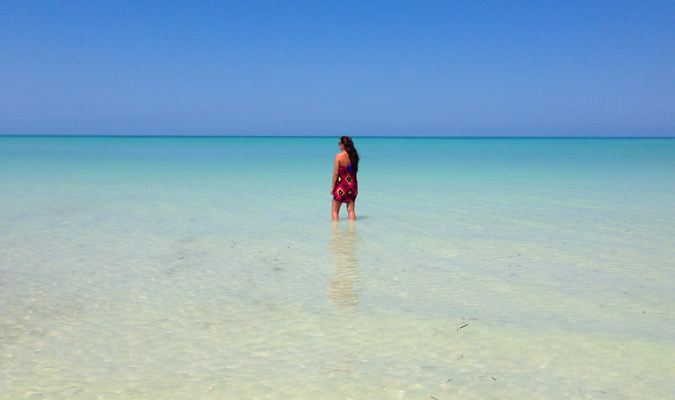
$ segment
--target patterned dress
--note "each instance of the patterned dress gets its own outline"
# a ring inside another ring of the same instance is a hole
[[[358,192],[358,183],[356,177],[356,173],[350,165],[339,168],[339,173],[336,182],[334,192],[334,199],[339,202],[344,203],[350,203],[356,200]]]

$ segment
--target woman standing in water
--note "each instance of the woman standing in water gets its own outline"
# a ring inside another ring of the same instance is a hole
[[[332,210],[332,220],[339,220],[339,213],[342,203],[347,203],[347,209],[350,220],[356,220],[354,209],[355,200],[358,193],[358,185],[356,177],[360,158],[351,138],[347,136],[341,136],[339,144],[342,151],[336,155],[333,176],[331,194],[333,195]]]

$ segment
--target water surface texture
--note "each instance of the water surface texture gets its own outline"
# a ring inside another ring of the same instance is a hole
[[[48,398],[163,399],[666,399],[675,392],[675,139],[354,139],[362,157],[355,222],[330,220],[330,182],[338,138],[52,138],[0,137],[0,399]]]

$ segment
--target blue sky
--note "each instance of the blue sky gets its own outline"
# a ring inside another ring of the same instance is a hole
[[[257,1],[172,2],[12,1],[0,2],[0,134],[175,135],[285,135],[564,136],[675,136],[675,2],[671,1],[550,1],[524,1],[408,2],[386,1],[285,2]]]

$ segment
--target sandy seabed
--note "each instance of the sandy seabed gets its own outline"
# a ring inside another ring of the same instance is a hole
[[[0,138],[0,219],[0,399],[82,398],[223,399],[313,398],[330,399],[668,399],[675,390],[675,275],[672,267],[675,252],[675,140],[566,140],[450,140],[362,139],[356,143],[363,157],[356,222],[331,223],[328,190],[334,139],[134,139]],[[390,156],[403,150],[420,156],[406,164]]]

